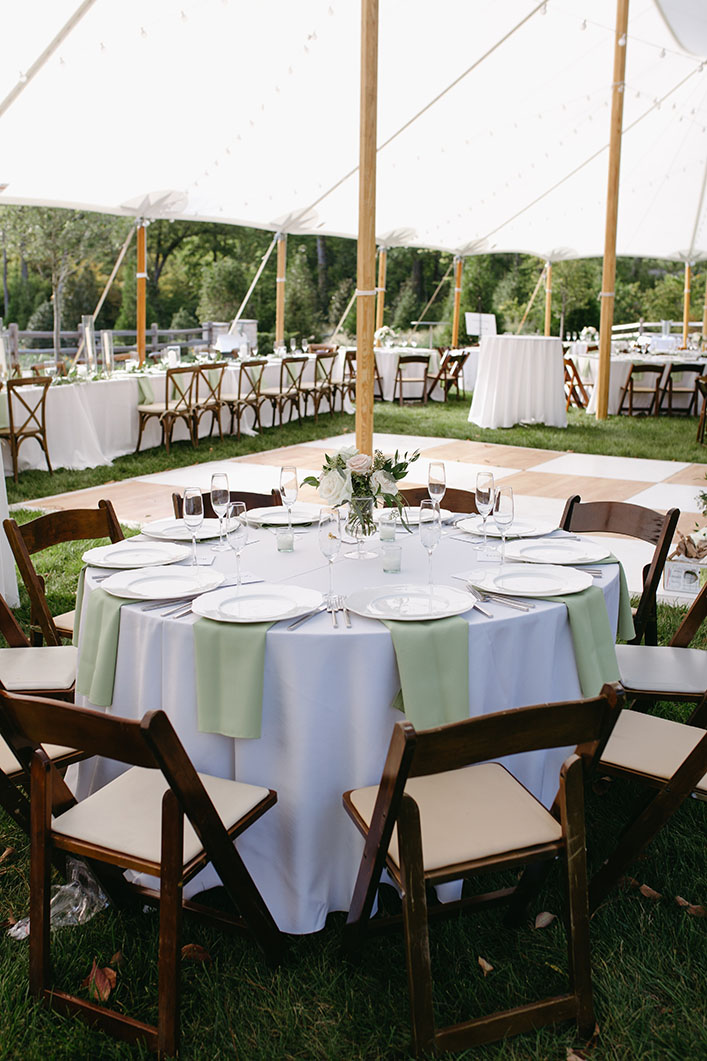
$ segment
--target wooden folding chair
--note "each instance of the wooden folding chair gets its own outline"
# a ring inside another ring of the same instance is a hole
[[[430,379],[427,390],[427,396],[429,400],[435,388],[439,385],[443,393],[443,401],[447,401],[450,389],[456,387],[458,398],[465,395],[463,372],[464,366],[469,356],[469,351],[452,349],[441,352],[441,359],[438,371],[434,377]]]
[[[398,359],[393,395],[393,402],[398,394],[399,405],[403,405],[405,400],[410,401],[420,401],[426,405],[428,398],[429,361],[429,355],[411,354],[409,355],[400,355]],[[421,384],[420,394],[415,398],[404,398],[404,387],[411,384]],[[407,374],[406,370],[408,367],[413,368],[417,367],[419,374]]]
[[[659,412],[665,411],[665,403],[667,397],[667,409],[668,415],[681,415],[690,416],[697,409],[698,391],[697,381],[704,371],[704,362],[673,362],[668,365],[666,378],[662,388],[659,405]],[[673,399],[674,395],[685,395],[689,396],[688,404],[681,408],[673,409]]]
[[[344,356],[344,362],[342,380],[334,385],[334,390],[341,392],[341,410],[343,413],[346,397],[355,402],[356,390],[357,366],[357,352],[353,350],[347,350]],[[377,362],[374,356],[374,399],[384,400],[383,386]]]
[[[320,350],[315,354],[314,378],[311,383],[305,382],[301,384],[301,392],[304,399],[304,416],[307,416],[309,399],[312,399],[314,411],[314,421],[317,422],[320,405],[325,400],[329,402],[330,415],[334,415],[334,404],[335,384],[333,380],[333,372],[337,356],[336,347],[328,350]]]
[[[396,723],[379,785],[344,793],[344,806],[366,841],[345,930],[346,947],[355,954],[366,935],[399,923],[399,919],[369,918],[384,866],[402,892],[403,918],[415,1057],[440,1050],[460,1050],[562,1020],[575,1019],[583,1035],[594,1029],[590,959],[583,800],[584,771],[604,748],[624,698],[618,687],[604,686],[600,698],[524,708],[480,717],[417,733],[409,722]],[[440,1029],[435,1028],[429,946],[426,887],[496,869],[528,868],[517,886],[468,897],[436,907],[435,914],[446,916],[500,902],[511,903],[510,922],[518,925],[537,886],[539,865],[560,858],[564,861],[568,890],[569,991],[562,995]],[[510,754],[576,745],[563,765],[553,813],[546,810],[503,766],[490,760]]]
[[[309,358],[303,356],[282,358],[280,366],[279,386],[262,388],[260,392],[263,398],[270,401],[273,411],[273,426],[275,422],[275,415],[278,414],[280,426],[284,423],[284,410],[289,407],[290,412],[289,421],[296,409],[299,418],[301,414],[302,377]]]
[[[233,433],[235,422],[237,426],[237,437],[241,438],[241,418],[246,410],[252,410],[254,417],[254,429],[261,432],[260,408],[264,399],[261,395],[263,372],[268,363],[266,359],[253,360],[240,362],[238,368],[238,388],[236,393],[230,393],[222,394],[222,401],[229,408],[231,415],[230,433]]]
[[[696,388],[702,400],[702,405],[699,417],[697,434],[696,439],[698,443],[704,444],[705,427],[707,416],[707,376],[701,376],[696,381]]]
[[[634,396],[639,395],[651,396],[648,405],[636,406],[635,413],[658,416],[660,405],[661,382],[665,366],[648,363],[639,363],[635,362],[630,365],[628,377],[622,390],[617,413],[621,414],[624,409],[624,402],[628,396],[628,415],[634,415]],[[641,379],[645,376],[652,377],[654,381],[650,386]]]
[[[237,500],[244,501],[247,509],[282,505],[281,496],[279,490],[273,488],[270,493],[262,493],[246,491],[230,490],[230,503]],[[213,508],[210,491],[202,491],[204,518],[218,518]],[[177,519],[183,518],[183,497],[181,493],[173,492],[172,497],[174,514]]]
[[[223,441],[223,434],[221,422],[221,412],[225,403],[221,396],[224,373],[227,366],[227,361],[222,361],[200,366],[194,393],[194,408],[193,415],[195,444],[198,445],[199,431],[199,425],[202,417],[208,413],[212,415],[209,437],[213,434],[214,425],[218,425],[219,437]]]
[[[589,399],[585,385],[580,376],[574,361],[572,358],[565,355],[564,360],[564,384],[566,399],[566,410],[568,410],[572,404],[581,409],[585,409],[589,403]]]
[[[30,989],[34,997],[65,1014],[78,1017],[121,1039],[145,1042],[162,1057],[175,1055],[179,1044],[180,923],[183,907],[254,937],[271,961],[280,958],[283,938],[232,842],[277,802],[274,790],[197,773],[163,710],[149,713],[139,722],[45,700],[0,692],[0,729],[16,755],[31,772]],[[52,986],[50,966],[50,871],[54,853],[70,853],[90,860],[104,889],[115,901],[160,900],[158,1025],[147,1024]],[[42,744],[63,742],[82,749],[88,754],[108,757],[132,768],[78,804],[42,749]],[[241,917],[230,917],[182,899],[183,885],[211,861]],[[159,892],[127,882],[121,872],[128,869],[160,878]]]
[[[185,422],[189,430],[191,442],[194,446],[198,446],[198,436],[195,430],[194,412],[195,408],[195,392],[201,366],[187,365],[167,369],[165,377],[165,396],[162,402],[156,401],[138,404],[139,424],[139,433],[135,452],[139,452],[144,428],[150,419],[155,418],[159,420],[162,431],[162,441],[168,454],[174,426],[179,419]]]
[[[43,450],[49,472],[53,474],[48,449],[46,421],[46,402],[47,392],[52,381],[49,376],[29,377],[12,378],[7,381],[8,426],[0,428],[0,437],[9,443],[12,461],[14,480],[18,482],[18,455],[21,444],[28,439],[34,439]]]
[[[579,494],[568,499],[559,525],[562,529],[579,533],[604,533],[622,535],[642,540],[655,546],[651,563],[643,568],[643,591],[637,608],[634,612],[635,637],[631,643],[638,644],[644,639],[647,645],[657,645],[657,621],[656,596],[665,563],[672,541],[680,514],[679,509],[670,509],[665,515],[650,509],[629,503],[609,501],[582,503]]]
[[[450,511],[474,514],[478,512],[475,493],[461,489],[447,488],[441,505]],[[418,506],[422,500],[429,500],[429,494],[426,487],[401,488],[400,492],[408,506]]]
[[[33,641],[41,645],[42,638],[50,645],[61,645],[61,638],[72,639],[74,625],[74,610],[54,616],[50,612],[45,593],[43,577],[37,573],[31,558],[36,553],[63,542],[109,538],[112,543],[123,540],[124,536],[110,500],[100,500],[96,509],[73,509],[46,514],[20,526],[13,518],[5,519],[3,526],[30,600]]]

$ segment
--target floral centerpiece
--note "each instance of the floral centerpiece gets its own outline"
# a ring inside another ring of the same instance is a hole
[[[397,508],[404,522],[404,499],[398,489],[398,482],[406,476],[410,464],[419,458],[419,452],[399,454],[397,449],[393,457],[387,457],[379,450],[375,451],[373,457],[359,452],[354,446],[341,450],[332,456],[326,455],[321,475],[306,477],[303,482],[316,487],[323,503],[330,506],[338,506],[348,502],[350,506],[349,525],[353,531],[358,527],[363,534],[372,534],[375,528],[372,516],[372,508],[378,505]],[[372,500],[370,505],[363,504]]]

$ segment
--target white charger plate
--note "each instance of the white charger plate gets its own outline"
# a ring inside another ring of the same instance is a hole
[[[186,559],[189,555],[189,548],[170,542],[135,542],[132,538],[110,545],[97,547],[87,550],[82,557],[83,562],[95,567],[119,569],[129,569],[172,564]]]
[[[594,583],[591,574],[568,567],[552,565],[543,565],[509,564],[502,567],[476,576],[471,579],[472,584],[483,591],[511,596],[544,597],[582,592]]]
[[[605,546],[589,541],[578,541],[566,538],[551,538],[539,540],[519,540],[508,542],[506,548],[506,558],[517,561],[538,564],[560,564],[595,563],[605,559],[611,554]]]
[[[462,614],[471,610],[474,606],[474,601],[469,594],[448,586],[434,585],[431,588],[425,585],[405,585],[398,587],[382,586],[358,590],[348,595],[346,603],[348,609],[362,616],[383,619],[410,621],[432,620]]]
[[[288,526],[288,514],[286,506],[271,506],[248,510],[246,514],[249,522],[256,526]],[[292,525],[299,525],[310,524],[319,520],[321,506],[307,503],[299,503],[292,506]]]
[[[225,575],[218,571],[196,567],[179,567],[169,566],[138,570],[122,571],[110,576],[99,587],[114,596],[137,600],[167,600],[191,597],[216,588],[224,581]]]
[[[196,615],[221,622],[242,623],[273,621],[294,618],[318,607],[323,601],[321,592],[297,586],[263,583],[257,585],[242,586],[238,592],[234,586],[203,594],[193,601],[192,610]]]
[[[148,537],[168,541],[191,541],[191,532],[182,519],[169,518],[151,522],[143,526],[141,532]],[[212,539],[219,536],[219,519],[205,518],[196,530],[195,535],[197,541]],[[227,528],[227,521],[224,521],[224,532]]]
[[[420,506],[412,506],[404,509],[404,514],[407,521],[410,525],[418,525],[420,520]],[[383,513],[388,513],[394,511],[394,509],[374,509],[373,518],[376,523],[380,522]],[[446,522],[452,518],[454,514],[450,511],[442,508],[440,511],[442,522]],[[398,521],[402,524],[401,516],[398,516]]]
[[[547,521],[516,518],[508,529],[506,535],[507,539],[544,536],[549,534],[557,528],[554,523]],[[481,515],[476,515],[460,520],[457,524],[457,529],[477,535],[483,535],[483,523]],[[496,525],[492,515],[486,520],[486,530],[489,537],[502,538],[502,532]]]

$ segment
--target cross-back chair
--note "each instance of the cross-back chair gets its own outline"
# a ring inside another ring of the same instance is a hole
[[[209,433],[209,437],[213,435],[214,426],[218,426],[220,441],[224,440],[221,422],[221,411],[225,403],[221,396],[224,374],[227,365],[227,361],[223,361],[200,366],[194,393],[194,440],[198,446],[199,426],[203,416],[210,413],[212,418]]]
[[[151,418],[158,418],[162,432],[162,442],[169,453],[174,425],[180,419],[184,421],[189,430],[191,442],[194,446],[198,445],[198,435],[195,429],[195,414],[196,388],[200,373],[200,365],[187,365],[167,369],[165,376],[165,393],[164,400],[138,404],[139,424],[138,438],[135,452],[139,452],[144,428]]]
[[[393,402],[397,394],[400,406],[406,401],[420,401],[425,405],[428,399],[429,355],[415,354],[399,356],[396,372],[393,395]],[[415,397],[404,398],[405,386],[419,384],[421,388],[420,393]],[[410,373],[408,369],[414,370]]]
[[[137,722],[52,701],[0,692],[0,728],[15,754],[31,772],[30,989],[34,997],[65,1014],[79,1017],[122,1039],[145,1042],[161,1056],[174,1056],[179,1044],[180,925],[183,906],[208,918],[208,908],[182,900],[183,885],[211,861],[241,917],[210,913],[214,921],[252,935],[271,961],[280,958],[283,938],[232,842],[277,802],[274,790],[197,773],[164,711],[153,711]],[[50,966],[50,871],[54,853],[69,853],[89,860],[106,892],[117,902],[159,901],[158,1024],[148,1024],[53,987]],[[131,769],[78,804],[42,749],[42,744],[63,742],[122,763]],[[121,874],[128,869],[160,878],[159,892],[128,883]]]
[[[344,932],[348,949],[356,954],[365,935],[389,926],[384,918],[369,919],[384,866],[401,891],[414,1052],[416,1056],[441,1050],[459,1050],[562,1020],[575,1019],[583,1035],[594,1029],[590,959],[583,797],[584,774],[605,745],[624,698],[618,687],[605,686],[599,698],[505,711],[418,733],[408,721],[396,723],[379,785],[344,793],[344,807],[364,837],[365,847]],[[444,1028],[435,1027],[429,945],[426,887],[492,870],[528,867],[519,885],[443,904],[434,911],[442,917],[504,901],[511,904],[509,920],[517,925],[536,886],[538,865],[559,859],[564,863],[568,892],[569,991],[562,995]],[[546,810],[495,758],[511,754],[576,745],[562,766],[554,814]]]
[[[53,475],[48,449],[46,418],[46,403],[47,393],[52,381],[49,376],[21,377],[7,379],[8,426],[0,428],[0,440],[8,441],[12,461],[14,480],[18,482],[18,458],[19,450],[23,442],[29,439],[34,439],[44,452],[48,470]]]
[[[273,488],[270,493],[263,493],[248,491],[230,490],[230,503],[239,500],[245,502],[247,509],[281,505],[281,496],[279,490]],[[202,491],[204,518],[218,518],[212,504],[210,491]],[[183,518],[183,494],[174,491],[172,498],[175,518],[179,519]]]
[[[238,383],[237,392],[222,394],[222,401],[228,408],[231,414],[230,434],[234,432],[234,424],[237,424],[237,437],[241,438],[241,419],[247,409],[253,412],[253,426],[256,431],[261,432],[260,409],[263,399],[261,389],[264,370],[268,362],[265,358],[247,361],[241,361],[238,366]]]
[[[622,414],[626,398],[628,398],[628,412],[630,416],[635,413],[657,416],[660,408],[661,382],[665,366],[651,363],[633,362],[630,366],[628,376],[622,390],[618,407],[618,414]],[[648,404],[634,407],[634,398],[637,394],[649,397]]]
[[[347,396],[351,401],[355,401],[357,372],[357,352],[353,350],[345,351],[342,377],[341,381],[335,384],[335,391],[339,391],[341,395],[341,410],[343,411]],[[374,356],[374,399],[384,400],[383,386],[377,361]]]
[[[568,499],[559,525],[562,529],[579,533],[606,533],[626,536],[642,540],[655,546],[651,562],[643,568],[643,591],[634,614],[635,637],[631,643],[638,644],[642,640],[651,645],[657,645],[657,621],[656,596],[663,570],[680,514],[679,509],[674,508],[663,514],[647,508],[626,502],[606,501],[582,503],[579,494]]]
[[[305,356],[283,357],[280,364],[279,385],[275,387],[260,388],[262,397],[271,403],[273,411],[273,425],[277,413],[280,425],[284,423],[284,411],[289,408],[289,420],[291,420],[294,410],[301,417],[302,377],[309,358]]]
[[[110,500],[100,500],[96,509],[74,509],[49,513],[21,525],[11,518],[5,519],[3,526],[30,600],[32,632],[35,643],[41,644],[42,638],[50,645],[61,645],[61,638],[72,639],[74,625],[74,610],[52,616],[46,597],[44,579],[37,572],[32,560],[33,555],[47,548],[64,542],[108,538],[114,543],[123,540],[124,536]]]
[[[586,387],[580,376],[574,360],[565,354],[564,361],[564,384],[566,399],[566,410],[569,410],[571,404],[580,409],[586,408],[589,403],[589,397],[587,393]]]
[[[42,377],[52,373],[52,372],[61,377],[66,377],[67,373],[66,367],[66,363],[63,359],[58,361],[53,360],[33,364],[29,367],[32,375],[38,377]]]
[[[441,359],[437,373],[430,379],[427,389],[427,398],[431,398],[433,392],[438,385],[442,389],[443,399],[446,403],[450,389],[455,388],[459,397],[465,396],[463,370],[470,352],[466,350],[449,349],[441,352]]]
[[[447,488],[441,506],[453,512],[460,512],[472,514],[477,513],[476,498],[474,492],[456,488]],[[400,492],[408,506],[418,506],[422,500],[429,500],[428,488],[420,486],[401,489]]]
[[[662,388],[659,406],[659,411],[665,411],[666,401],[668,415],[679,414],[689,416],[697,409],[698,395],[697,379],[704,373],[704,362],[671,362],[668,366],[664,384]],[[685,395],[689,396],[688,404],[684,407],[673,409],[673,395]]]
[[[302,383],[301,388],[304,404],[304,416],[307,415],[309,398],[312,398],[315,424],[317,422],[320,405],[324,401],[328,401],[330,414],[334,415],[334,398],[336,387],[333,378],[333,373],[337,357],[336,347],[318,351],[315,353],[314,378],[311,383],[307,382]]]

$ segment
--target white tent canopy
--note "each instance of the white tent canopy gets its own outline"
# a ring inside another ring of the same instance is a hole
[[[353,0],[185,0],[176,5],[157,0],[24,0],[3,17],[3,58],[0,81],[0,202],[84,207],[114,213],[227,222],[290,232],[357,235],[360,4]],[[486,251],[526,251],[550,259],[602,255],[615,12],[615,0],[436,0],[380,0],[377,232],[381,244],[431,247],[465,254]],[[694,260],[707,256],[707,73],[701,57],[707,50],[704,0],[631,0],[617,253]]]

